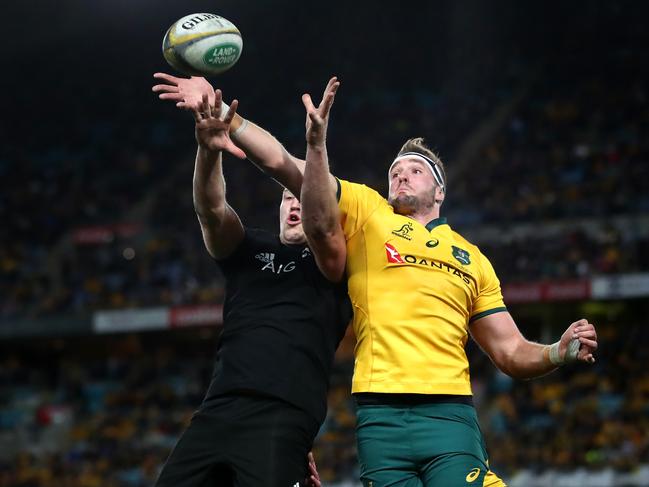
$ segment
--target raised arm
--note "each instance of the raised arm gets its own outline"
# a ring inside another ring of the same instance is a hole
[[[597,348],[597,334],[594,326],[584,319],[572,323],[563,334],[560,340],[554,344],[547,345],[531,342],[524,338],[510,314],[505,311],[486,316],[471,323],[470,330],[473,338],[489,356],[496,366],[504,373],[518,379],[529,379],[547,374],[563,364],[580,361],[590,363],[595,361],[593,354]]]
[[[227,151],[240,158],[245,158],[245,154],[230,139],[228,130],[236,111],[238,101],[234,100],[223,120],[220,119],[221,111],[221,93],[217,89],[214,103],[210,104],[206,94],[198,106],[191,109],[196,122],[195,134],[198,145],[193,181],[193,202],[200,225],[205,245],[211,256],[217,259],[224,258],[231,254],[243,239],[244,229],[238,216],[225,199],[225,182],[222,169],[222,151]]]
[[[236,114],[229,127],[231,138],[238,146],[244,150],[248,158],[265,173],[276,180],[294,194],[299,196],[302,182],[302,174],[304,170],[304,161],[289,154],[279,141],[264,129]],[[178,108],[189,110],[196,109],[202,102],[203,96],[207,96],[210,104],[214,104],[214,90],[208,81],[200,77],[182,78],[163,73],[155,73],[153,77],[161,82],[153,86],[153,91],[157,93],[160,99],[174,102]],[[223,105],[222,113],[227,112],[227,105]]]
[[[340,83],[333,77],[329,81],[320,104],[316,109],[309,94],[303,95],[302,99],[307,113],[306,122],[306,163],[300,198],[302,206],[302,222],[307,239],[320,269],[327,278],[335,282],[340,281],[344,274],[346,258],[346,242],[340,220],[340,215],[335,193],[335,181],[329,169],[326,140],[329,113]]]

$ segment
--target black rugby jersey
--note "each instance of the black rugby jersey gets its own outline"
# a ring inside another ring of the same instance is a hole
[[[335,351],[352,316],[345,280],[339,284],[331,283],[321,274],[307,245],[283,245],[278,236],[262,230],[246,228],[244,238],[232,255],[225,259],[217,261],[226,279],[223,328],[217,349],[217,360],[213,377],[204,403],[207,407],[212,397],[235,391],[252,391],[282,399],[308,412],[320,423],[325,417],[329,377]]]

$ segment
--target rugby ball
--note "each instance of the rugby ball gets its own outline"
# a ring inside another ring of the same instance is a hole
[[[164,58],[175,69],[187,75],[204,76],[219,74],[231,68],[238,60],[241,54],[243,46],[242,37],[238,29],[232,22],[218,15],[207,13],[198,13],[185,16],[174,23],[167,31],[164,37],[162,47]]]

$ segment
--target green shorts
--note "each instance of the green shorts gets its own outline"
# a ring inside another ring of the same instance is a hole
[[[493,487],[506,485],[496,475],[489,471],[487,453],[475,410],[472,405],[455,403],[426,403],[422,404],[387,404],[375,405],[359,404],[357,408],[357,436],[361,481],[365,487]]]

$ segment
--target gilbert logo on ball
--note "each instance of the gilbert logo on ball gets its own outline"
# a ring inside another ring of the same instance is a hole
[[[222,73],[233,66],[238,60],[242,52],[243,44],[240,32],[233,23],[218,15],[207,13],[198,13],[185,16],[174,23],[167,31],[163,40],[163,54],[168,63],[175,69],[187,75],[206,76]]]

